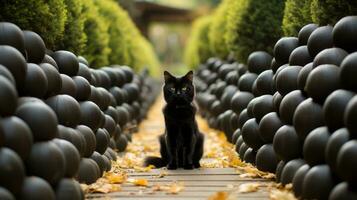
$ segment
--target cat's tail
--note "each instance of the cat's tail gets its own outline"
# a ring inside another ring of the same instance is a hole
[[[156,168],[160,168],[166,166],[168,164],[167,161],[159,157],[151,156],[147,157],[146,157],[144,161],[144,166],[146,167],[150,165],[152,165],[156,167]]]

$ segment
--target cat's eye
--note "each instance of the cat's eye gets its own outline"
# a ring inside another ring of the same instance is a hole
[[[172,87],[171,89],[170,87],[170,91],[174,92],[175,90],[176,89]]]
[[[183,91],[187,91],[187,87],[183,87],[182,90]]]

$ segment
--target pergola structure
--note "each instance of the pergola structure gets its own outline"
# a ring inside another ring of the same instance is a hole
[[[156,22],[180,23],[188,23],[192,21],[195,17],[194,11],[188,9],[178,8],[163,5],[146,1],[138,0],[133,2],[132,8],[132,12],[135,12],[131,16],[133,17],[134,21],[144,36],[148,37],[148,28],[151,22]]]

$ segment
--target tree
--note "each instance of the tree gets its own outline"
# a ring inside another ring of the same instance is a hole
[[[24,30],[30,30],[35,32],[39,34],[44,40],[48,49],[54,49],[55,45],[63,36],[64,29],[67,18],[67,12],[66,7],[63,0],[8,0],[6,1],[0,1],[0,20],[14,23]]]
[[[225,35],[227,44],[230,50],[234,52],[237,59],[241,62],[245,62],[248,56],[251,52],[260,50],[272,53],[275,42],[281,37],[282,33],[281,26],[284,8],[284,0],[273,0],[269,1],[263,0],[235,0],[229,8],[227,22],[227,30]]]
[[[282,28],[285,36],[297,36],[298,33],[301,28],[305,25],[312,22],[311,14],[310,10],[311,0],[287,0],[285,4],[284,15],[283,17]]]
[[[357,1],[353,0],[312,0],[311,7],[311,13],[313,22],[318,24],[321,25],[328,25],[326,24],[334,25],[337,21],[345,16],[352,15],[356,15],[357,13]]]

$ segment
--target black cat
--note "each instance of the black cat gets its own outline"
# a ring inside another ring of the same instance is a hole
[[[164,98],[167,103],[163,109],[166,129],[164,134],[159,137],[161,158],[159,157],[147,157],[145,160],[144,166],[153,165],[157,168],[167,166],[168,169],[174,169],[181,168],[188,169],[199,168],[200,164],[199,162],[203,154],[204,135],[199,132],[195,117],[196,109],[192,102],[194,98],[193,73],[192,71],[188,72],[185,76],[178,78],[173,76],[165,70],[164,75],[165,84],[163,88]]]

